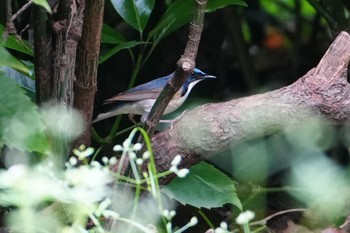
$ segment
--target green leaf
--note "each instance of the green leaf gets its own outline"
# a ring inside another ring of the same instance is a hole
[[[99,64],[103,63],[104,62],[112,56],[118,52],[123,49],[128,49],[134,47],[134,46],[146,43],[147,42],[133,41],[127,41],[129,42],[122,43],[116,46],[110,50],[106,53],[101,56],[100,56],[99,60]]]
[[[142,33],[144,29],[147,24],[149,17],[153,9],[154,5],[154,0],[112,0],[112,3],[114,7],[120,16],[130,25],[141,33]]]
[[[8,48],[24,53],[28,55],[33,56],[33,50],[31,46],[28,41],[20,39],[13,35],[5,36],[4,37],[5,29],[3,25],[0,25],[0,41],[4,46],[4,47]]]
[[[242,0],[209,0],[208,3],[206,12],[213,12],[217,10],[225,7],[229,5],[237,5],[247,7],[247,4]]]
[[[117,44],[121,43],[126,42],[125,38],[117,31],[113,28],[106,24],[103,24],[102,34],[101,39],[102,43]]]
[[[170,197],[178,201],[183,204],[189,204],[198,208],[210,208],[219,207],[226,203],[230,203],[241,209],[242,209],[241,203],[236,193],[235,182],[215,167],[205,162],[202,162],[190,168],[190,173],[184,178],[176,178],[168,185],[161,190]]]
[[[11,148],[15,148],[22,151],[37,152],[44,154],[49,151],[49,144],[45,132],[45,127],[41,120],[35,104],[30,101],[29,97],[24,94],[24,90],[17,85],[13,80],[4,76],[5,75],[0,71],[0,146],[5,145],[9,146]]]
[[[28,76],[30,76],[31,72],[29,68],[22,62],[13,56],[1,45],[0,46],[0,55],[1,53],[0,60],[0,65],[4,66],[8,66],[24,73]]]
[[[176,0],[170,5],[164,14],[161,18],[157,26],[150,32],[150,36],[154,36],[154,41],[158,41],[162,39],[182,26],[190,21],[193,17],[193,13],[196,6],[195,1],[183,0]],[[207,7],[207,12],[212,12],[218,9],[225,7],[229,5],[237,5],[246,6],[245,2],[241,0],[209,0]]]
[[[48,0],[33,0],[32,2],[37,5],[42,6],[45,10],[51,14],[52,13],[51,8],[47,1]]]

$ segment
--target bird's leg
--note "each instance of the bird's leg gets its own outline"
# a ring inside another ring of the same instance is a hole
[[[174,119],[163,120],[159,120],[159,123],[170,124],[172,124],[179,120],[185,113],[187,111],[185,110],[182,114],[178,116]],[[144,124],[148,116],[148,113],[144,113],[141,118],[141,120]],[[130,117],[130,114],[129,115]]]
[[[175,118],[176,119],[171,120],[171,123],[170,128],[172,129],[174,123],[178,121],[179,119],[183,117],[183,116],[187,111],[188,110],[184,110],[180,115]]]
[[[128,116],[129,120],[135,124],[136,126],[137,123],[134,118],[134,115],[132,114],[128,114]]]
[[[172,125],[174,123],[180,119],[187,111],[186,110],[184,111],[178,116],[174,119],[165,120],[161,120],[158,122],[163,123],[167,123]]]
[[[148,115],[150,113],[146,112],[141,116],[141,122],[144,123],[145,123],[146,119],[147,121]]]

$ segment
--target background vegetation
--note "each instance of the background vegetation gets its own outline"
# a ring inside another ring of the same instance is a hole
[[[0,2],[1,21],[0,31],[2,35],[0,49],[0,144],[1,148],[0,197],[2,230],[13,232],[37,232],[42,231],[65,232],[202,232],[212,229],[221,232],[267,231],[266,226],[276,232],[291,231],[290,224],[303,223],[297,230],[313,231],[342,225],[348,215],[349,179],[348,131],[345,125],[310,119],[298,128],[264,138],[247,142],[193,167],[189,170],[178,167],[180,161],[175,160],[170,170],[162,173],[156,171],[150,141],[140,128],[131,131],[132,123],[125,118],[112,118],[95,125],[90,143],[91,118],[98,113],[103,100],[130,87],[173,72],[187,40],[189,23],[195,7],[194,1],[182,0],[166,1],[126,1],[54,1],[36,0],[29,3],[28,8],[21,8],[29,2],[8,0]],[[340,0],[336,1],[325,0],[223,1],[209,0],[196,66],[207,73],[217,76],[217,80],[200,83],[191,93],[191,97],[175,115],[205,102],[216,102],[271,90],[290,84],[316,65],[336,35],[342,30],[349,31],[349,2]],[[147,152],[136,155],[141,146],[132,142],[133,135],[140,132],[146,140]],[[85,14],[84,23],[91,26],[81,26],[79,11],[82,2],[97,15]],[[126,176],[119,166],[125,158],[130,158],[131,176]],[[163,177],[174,173],[178,178],[164,187],[159,185]],[[94,34],[92,27],[98,29],[98,17],[103,17],[102,32]],[[88,32],[102,39],[85,44]],[[74,82],[86,84],[89,94],[77,89]],[[91,55],[93,62],[86,67],[78,62]],[[236,218],[241,212],[248,213],[248,218],[242,221]],[[74,35],[68,33],[70,28],[81,28]],[[94,114],[87,106],[94,99]],[[267,218],[284,210],[290,213]],[[94,53],[79,54],[75,51],[90,51]],[[88,75],[92,80],[79,79]],[[37,41],[45,43],[46,47],[40,46]],[[25,9],[18,15],[14,14],[20,9]]]

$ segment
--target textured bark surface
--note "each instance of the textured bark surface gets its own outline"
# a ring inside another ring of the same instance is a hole
[[[153,150],[158,168],[161,171],[169,169],[171,160],[179,153],[183,158],[183,166],[188,167],[200,161],[201,157],[208,157],[248,140],[280,132],[284,128],[298,124],[309,117],[326,118],[338,122],[343,122],[350,118],[350,85],[347,81],[347,68],[350,57],[350,35],[343,31],[332,44],[318,65],[294,83],[290,85],[274,91],[233,100],[221,103],[203,105],[185,113],[169,130],[157,134],[152,138],[153,144]]]
[[[94,99],[96,90],[97,80],[97,71],[100,47],[100,41],[103,21],[104,5],[104,0],[87,0],[84,15],[85,21],[84,21],[82,38],[78,46],[76,66],[76,80],[74,86],[74,107],[78,109],[83,114],[85,125],[83,134],[76,140],[75,147],[79,147],[81,144],[90,145],[91,139],[90,133]]]
[[[47,24],[47,14],[44,9],[40,6],[34,4],[32,11],[36,17],[33,17],[34,48],[35,77],[36,81],[35,83],[36,87],[36,100],[39,105],[51,99],[52,97],[52,87],[53,83],[52,74],[53,71],[52,66],[52,40],[51,33],[48,29]]]
[[[74,98],[73,87],[75,76],[75,71],[76,53],[79,40],[80,40],[83,26],[85,4],[85,0],[65,0],[58,3],[58,19],[52,26],[54,34],[53,38],[54,44],[53,53],[54,51],[53,60],[53,96],[56,101],[67,106],[72,106]]]

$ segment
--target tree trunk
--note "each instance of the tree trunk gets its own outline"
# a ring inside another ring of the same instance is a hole
[[[90,145],[91,141],[91,124],[97,81],[97,71],[100,46],[100,41],[103,21],[104,5],[104,0],[87,0],[86,5],[82,38],[79,44],[76,65],[76,72],[77,78],[74,87],[74,107],[78,109],[83,115],[85,123],[85,128],[83,134],[75,141],[75,147],[79,147],[80,144]]]
[[[52,16],[47,13],[41,6],[33,5],[33,12],[34,50],[36,85],[36,98],[39,105],[50,100],[55,104],[62,106],[68,109],[72,108],[74,98],[73,85],[75,78],[77,46],[80,40],[83,26],[85,4],[85,0],[60,0],[59,2],[52,1],[54,10]],[[63,137],[56,135],[52,140],[52,144],[59,159],[63,158],[62,162],[69,153],[71,142],[69,138]]]
[[[74,95],[73,88],[73,83],[75,79],[75,67],[77,46],[81,36],[84,16],[85,0],[65,0],[58,3],[58,20],[53,25],[53,38],[54,44],[53,53],[54,51],[53,60],[53,94],[54,100],[56,100],[60,103],[66,106],[73,106]]]

